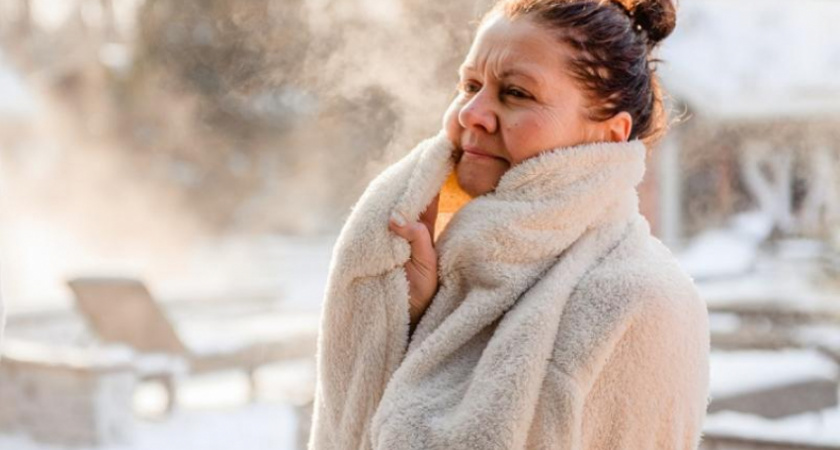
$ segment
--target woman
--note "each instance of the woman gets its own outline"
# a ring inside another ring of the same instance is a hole
[[[675,10],[669,0],[645,0],[633,5],[599,0],[510,0],[499,3],[484,17],[461,70],[459,88],[439,134],[423,142],[372,182],[349,216],[334,250],[318,343],[318,377],[310,449],[696,449],[707,405],[709,336],[707,312],[692,283],[638,212],[636,187],[643,175],[646,149],[664,134],[666,119],[651,53],[675,26]],[[437,210],[448,209],[458,202],[448,223]]]

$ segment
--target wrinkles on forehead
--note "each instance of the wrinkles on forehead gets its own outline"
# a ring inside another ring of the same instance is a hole
[[[524,80],[539,88],[560,84],[563,84],[563,67],[565,67],[565,52],[557,51],[560,45],[553,34],[540,25],[524,17],[512,20],[502,15],[496,15],[483,23],[463,64],[459,69],[459,75],[463,78],[469,74],[479,74],[488,75],[498,79],[513,78]]]
[[[530,69],[535,65],[526,63],[512,63],[500,62],[497,64],[492,64],[489,68],[491,75],[498,79],[512,79],[523,80],[539,88],[545,87],[549,82],[536,70]],[[484,73],[481,69],[484,65],[480,63],[478,65],[466,64],[462,65],[459,70],[459,74],[462,79],[467,77],[472,73]]]

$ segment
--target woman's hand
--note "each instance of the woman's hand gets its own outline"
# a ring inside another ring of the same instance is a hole
[[[433,241],[440,194],[438,194],[427,207],[417,222],[409,222],[397,212],[393,214],[389,223],[389,229],[409,242],[411,250],[411,256],[408,262],[404,265],[409,283],[409,299],[411,323],[412,329],[419,321],[438,289],[438,267],[437,254]]]

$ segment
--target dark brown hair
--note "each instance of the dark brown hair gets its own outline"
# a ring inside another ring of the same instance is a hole
[[[658,44],[674,30],[676,23],[676,11],[672,0],[501,0],[483,17],[482,22],[498,12],[513,20],[520,17],[530,18],[555,33],[559,40],[573,50],[570,65],[572,75],[589,98],[589,120],[605,120],[622,111],[627,111],[634,120],[629,139],[640,138],[647,144],[649,149],[655,146],[668,129],[668,116],[663,99],[664,93],[656,73],[656,64],[662,61],[651,56]]]

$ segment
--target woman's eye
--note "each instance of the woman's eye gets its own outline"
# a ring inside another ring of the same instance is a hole
[[[476,83],[471,81],[466,81],[461,83],[460,84],[460,89],[465,92],[468,93],[475,93],[479,91],[480,90],[480,86]]]
[[[505,90],[505,94],[511,95],[518,98],[522,98],[525,99],[530,98],[530,95],[523,91],[519,89],[515,88],[509,88]]]

